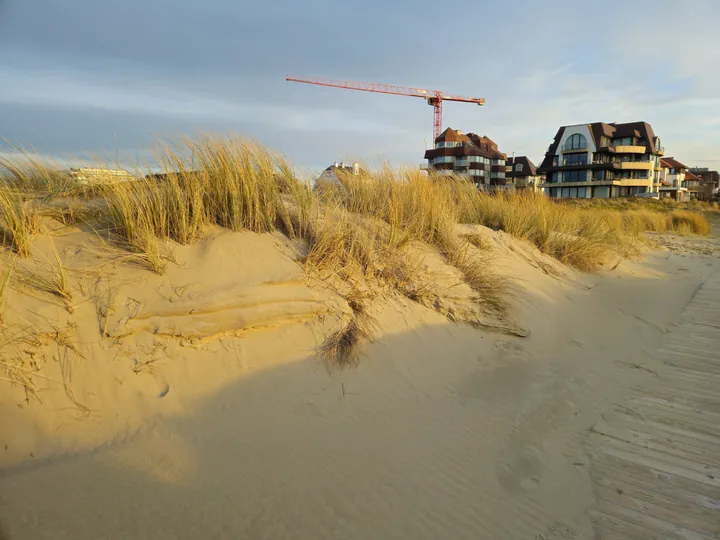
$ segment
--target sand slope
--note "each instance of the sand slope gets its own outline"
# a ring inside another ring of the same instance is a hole
[[[223,233],[195,246],[175,248],[177,263],[162,277],[123,265],[115,276],[92,276],[100,290],[116,290],[115,310],[98,318],[96,303],[77,301],[72,314],[59,304],[40,314],[61,325],[74,322],[77,351],[64,349],[73,360],[72,394],[78,406],[69,406],[64,387],[42,386],[43,406],[24,400],[19,388],[0,394],[0,444],[7,445],[0,474],[0,525],[11,539],[70,538],[594,538],[588,511],[594,501],[585,441],[604,410],[653,376],[654,349],[707,277],[720,269],[717,259],[660,254],[643,263],[623,262],[607,275],[584,276],[568,270],[534,249],[503,234],[475,227],[492,244],[499,268],[515,281],[515,322],[532,332],[525,339],[450,323],[441,314],[396,296],[379,297],[372,310],[380,329],[355,370],[331,370],[313,353],[316,346],[342,319],[349,307],[337,294],[300,277],[292,245],[273,235]],[[73,260],[66,251],[78,240],[60,236],[55,240],[65,261],[99,257],[96,267],[109,259],[87,241]],[[457,278],[428,255],[426,263],[436,269],[449,299],[462,300]],[[39,355],[64,346],[50,337],[38,347]],[[41,374],[61,379],[59,366],[48,360]],[[26,300],[25,320],[40,307]],[[275,306],[285,303],[292,307],[290,316]],[[76,322],[82,312],[93,325]]]

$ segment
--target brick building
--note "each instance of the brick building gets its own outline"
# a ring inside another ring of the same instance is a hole
[[[500,189],[506,189],[506,164],[507,156],[499,150],[497,144],[488,137],[470,133],[465,134],[459,131],[448,128],[435,139],[433,149],[426,150],[424,158],[428,160],[428,170],[437,175],[457,175],[469,177],[478,188],[489,191]]]

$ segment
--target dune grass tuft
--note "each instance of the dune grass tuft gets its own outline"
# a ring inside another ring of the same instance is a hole
[[[73,308],[72,301],[73,297],[71,288],[66,270],[62,262],[59,254],[53,244],[53,261],[48,260],[48,264],[42,265],[36,263],[34,268],[26,266],[19,268],[20,281],[25,285],[30,287],[38,291],[49,294],[61,300],[68,312],[73,313]]]
[[[158,268],[157,244],[151,241],[153,237],[173,240],[185,245],[199,237],[206,226],[213,224],[235,230],[248,230],[259,233],[269,232],[278,228],[291,237],[295,237],[307,226],[308,208],[312,203],[308,189],[300,186],[285,160],[261,146],[238,138],[224,137],[207,137],[198,142],[180,140],[162,145],[158,150],[158,161],[165,171],[140,181],[107,186],[105,197],[108,203],[108,228],[120,239],[136,250],[146,255],[154,268]]]
[[[7,293],[12,277],[14,266],[14,262],[5,266],[0,277],[0,324],[3,324],[4,317],[3,317],[5,305],[7,301]]]
[[[529,241],[536,245],[539,249],[564,263],[586,271],[596,270],[608,261],[617,257],[637,253],[642,233],[647,231],[660,232],[672,231],[696,234],[708,234],[710,229],[707,219],[699,213],[677,210],[662,212],[649,209],[655,207],[600,205],[569,204],[555,201],[542,194],[522,193],[488,195],[480,192],[470,197],[463,190],[457,198],[461,222],[481,224]]]
[[[71,193],[75,183],[70,175],[63,171],[54,164],[36,156],[32,151],[19,147],[15,147],[20,157],[14,159],[0,158],[0,173],[5,184],[16,190],[28,193],[34,193],[47,199],[52,197]]]
[[[435,181],[415,171],[393,171],[387,168],[377,172],[358,175],[340,174],[341,185],[330,189],[322,196],[327,204],[335,204],[344,208],[353,215],[360,215],[383,223],[382,234],[375,230],[371,235],[373,242],[381,243],[381,260],[393,260],[387,254],[402,249],[413,242],[422,242],[435,246],[448,263],[460,270],[469,286],[477,293],[477,300],[489,310],[501,315],[507,312],[506,298],[508,291],[505,280],[492,271],[488,256],[481,258],[468,250],[469,244],[459,237],[456,230],[461,208],[457,199],[462,196],[469,202],[478,192],[469,182],[452,179],[446,181]]]
[[[701,214],[694,212],[680,210],[669,213],[667,217],[668,221],[667,228],[681,234],[709,235],[712,230],[710,222]]]
[[[361,348],[361,344],[365,341],[372,341],[377,325],[376,319],[368,313],[366,306],[368,299],[367,294],[363,294],[354,289],[346,298],[353,312],[351,320],[342,328],[329,335],[320,347],[319,352],[324,357],[331,367],[345,368],[357,364]]]
[[[23,194],[11,189],[5,184],[0,183],[0,233],[3,244],[12,248],[21,256],[27,256],[30,252],[30,240],[33,235],[38,233],[40,228],[39,216],[33,202],[26,199]]]

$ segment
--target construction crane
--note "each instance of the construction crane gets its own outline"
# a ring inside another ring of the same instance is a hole
[[[434,110],[433,140],[437,139],[442,130],[442,107],[443,101],[451,101],[473,103],[482,106],[485,102],[485,98],[472,98],[448,95],[438,90],[430,90],[418,88],[396,86],[384,84],[329,80],[329,79],[287,76],[286,81],[330,87],[413,97],[424,98],[429,105],[433,106]]]

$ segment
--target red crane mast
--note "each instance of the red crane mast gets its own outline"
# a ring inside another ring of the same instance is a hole
[[[330,87],[388,94],[424,98],[434,109],[433,141],[439,136],[442,130],[442,107],[443,101],[451,101],[473,103],[482,106],[485,102],[485,98],[473,98],[449,95],[439,90],[431,90],[419,88],[396,86],[384,84],[329,80],[330,79],[287,76],[286,81]]]

